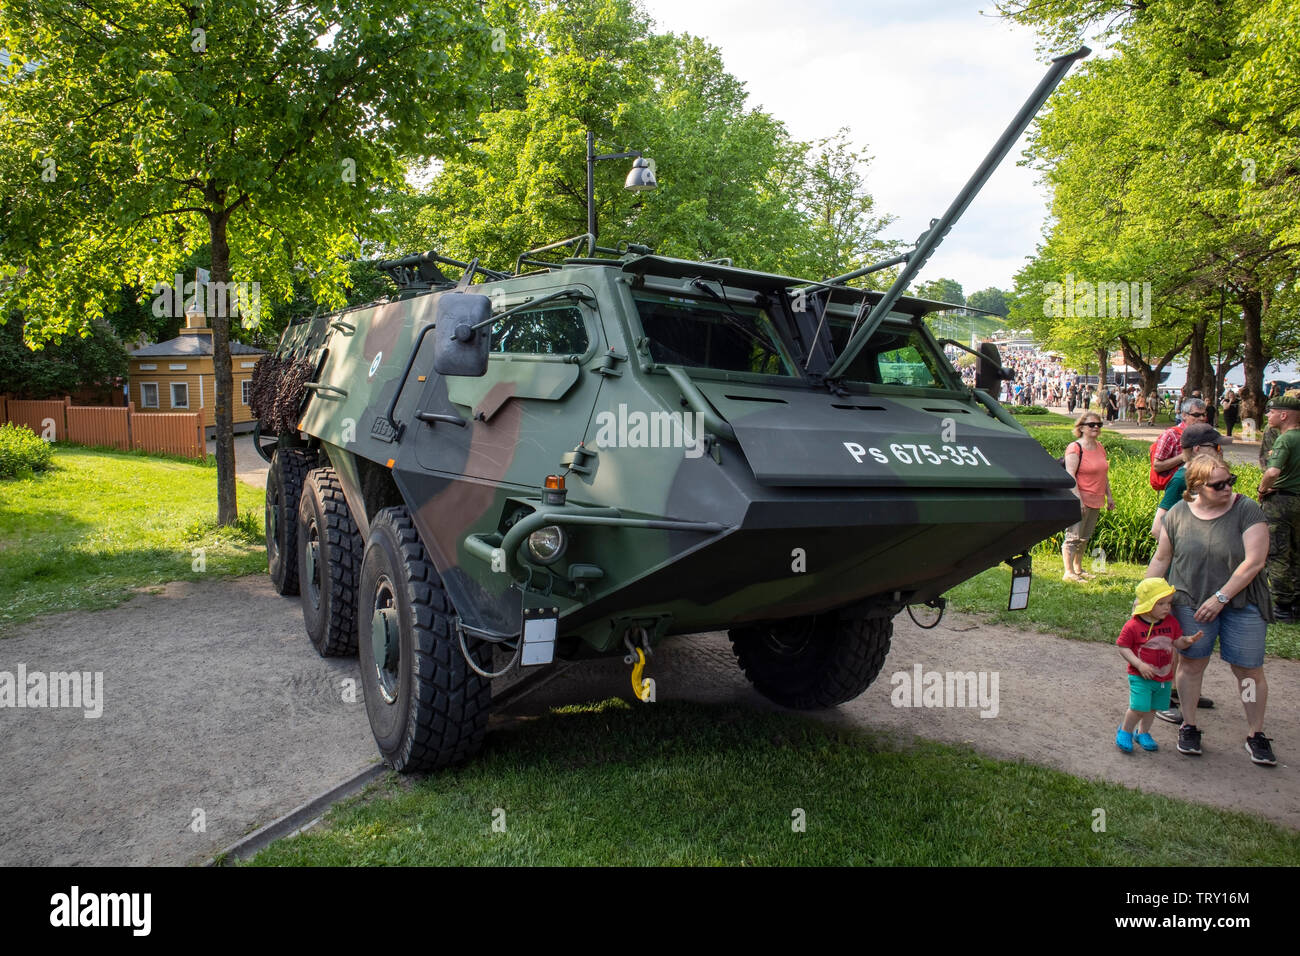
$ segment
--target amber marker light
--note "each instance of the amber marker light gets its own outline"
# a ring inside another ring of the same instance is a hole
[[[544,481],[542,499],[545,505],[563,506],[566,502],[567,494],[565,487],[565,478],[561,475],[547,475]]]

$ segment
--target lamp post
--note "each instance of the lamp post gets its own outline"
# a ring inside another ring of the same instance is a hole
[[[588,232],[592,237],[593,246],[597,235],[597,222],[594,193],[594,164],[599,161],[634,158],[635,162],[625,181],[625,188],[631,191],[645,191],[656,188],[657,182],[651,161],[645,158],[640,150],[634,150],[609,154],[596,154],[593,131],[586,131],[586,195],[588,226]]]

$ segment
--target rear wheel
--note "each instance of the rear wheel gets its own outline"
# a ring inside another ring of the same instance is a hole
[[[362,563],[358,610],[358,644],[366,708],[375,739],[385,761],[400,773],[436,769],[469,757],[482,745],[491,705],[491,682],[473,671],[464,659],[454,624],[454,611],[405,507],[389,507],[378,512],[373,520]],[[486,646],[476,642],[471,651],[479,668],[488,669]]]
[[[842,619],[833,613],[734,629],[728,633],[741,668],[759,693],[782,706],[798,709],[830,708],[859,696],[879,674],[889,650],[892,633],[892,619],[883,617]]]
[[[300,496],[306,474],[314,464],[314,458],[305,449],[281,447],[274,453],[267,476],[265,515],[265,526],[269,576],[277,593],[287,595],[298,594],[297,516]]]
[[[357,587],[363,555],[363,545],[355,522],[351,515],[340,484],[332,467],[313,469],[307,476],[300,500],[297,519],[298,572],[306,631],[321,656],[342,656],[355,654],[357,649],[357,626],[356,621]]]

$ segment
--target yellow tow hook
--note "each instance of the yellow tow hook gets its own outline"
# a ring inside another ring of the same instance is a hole
[[[643,702],[648,702],[652,701],[653,683],[650,679],[642,677],[646,662],[646,656],[644,650],[638,646],[634,647],[625,636],[625,640],[630,652],[624,659],[626,663],[632,665],[631,682],[634,695]],[[640,633],[644,639],[645,629],[639,628]]]
[[[645,703],[650,700],[651,684],[650,680],[642,678],[645,662],[645,653],[639,646],[636,650],[638,660],[632,667],[631,681],[634,694]]]

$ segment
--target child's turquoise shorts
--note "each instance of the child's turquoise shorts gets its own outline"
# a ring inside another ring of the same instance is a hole
[[[1131,673],[1128,677],[1130,685],[1130,709],[1137,712],[1147,712],[1170,709],[1172,681],[1157,682]]]

